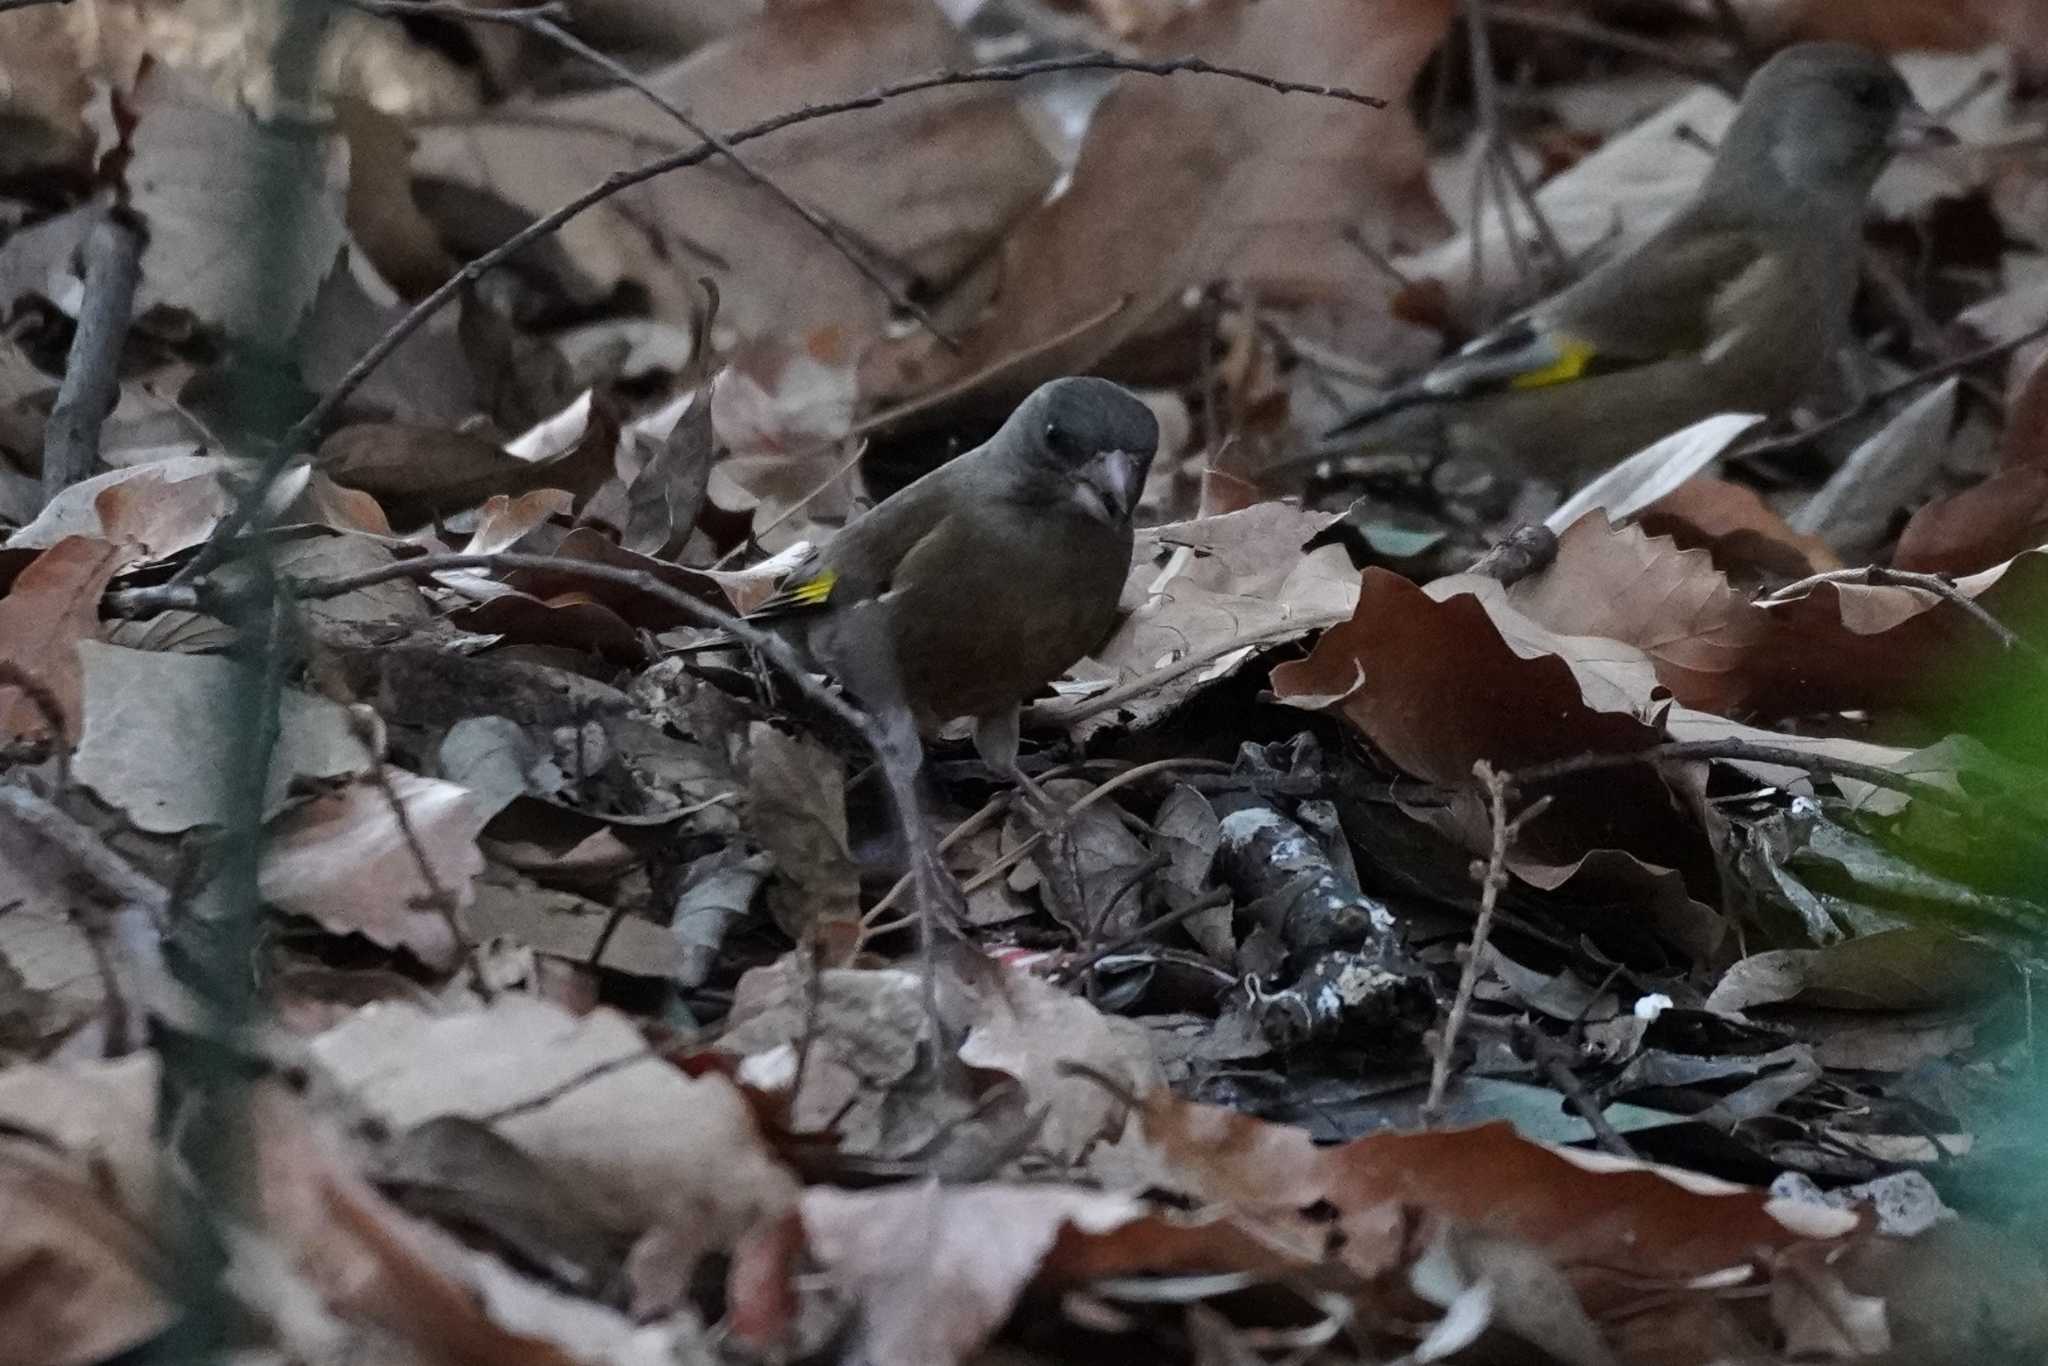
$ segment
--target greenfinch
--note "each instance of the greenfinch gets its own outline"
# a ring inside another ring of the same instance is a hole
[[[1064,378],[1034,390],[989,440],[918,479],[858,516],[784,577],[775,594],[750,615],[780,618],[776,626],[870,706],[901,705],[926,734],[955,717],[974,717],[976,747],[995,770],[1015,779],[1019,705],[1101,643],[1113,629],[1133,550],[1132,518],[1158,443],[1158,422],[1145,403],[1115,383],[1095,378]]]
[[[1339,422],[1310,458],[1397,451],[1474,458],[1508,472],[1566,481],[1590,476],[1680,428],[1724,410],[1783,415],[1827,387],[1840,350],[1850,341],[1850,313],[1859,279],[1861,230],[1871,189],[1896,148],[1942,137],[1888,61],[1847,43],[1808,43],[1780,51],[1753,75],[1704,181],[1688,204],[1642,243],[1460,350],[1380,402]]]

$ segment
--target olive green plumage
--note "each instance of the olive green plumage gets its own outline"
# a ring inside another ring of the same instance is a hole
[[[854,520],[784,579],[777,594],[755,614],[783,617],[781,629],[871,706],[900,701],[926,731],[959,716],[977,719],[977,742],[990,762],[1013,773],[1017,707],[1105,639],[1113,627],[1134,544],[1131,518],[1159,439],[1156,419],[1143,403],[1118,385],[1090,377],[1049,382],[1030,395],[989,441],[920,478]]]
[[[1884,59],[1849,44],[1815,43],[1786,48],[1755,73],[1699,191],[1668,223],[1636,247],[1453,355],[1381,403],[1338,424],[1320,454],[1398,449],[1472,457],[1515,472],[1561,478],[1591,475],[1689,423],[1729,410],[1782,414],[1824,389],[1839,349],[1848,341],[1866,200],[1906,127],[1927,122],[1902,79]]]

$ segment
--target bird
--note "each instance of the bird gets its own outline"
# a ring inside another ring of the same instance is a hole
[[[766,621],[870,707],[898,706],[926,736],[958,717],[973,717],[975,747],[993,770],[1043,799],[1016,764],[1020,705],[1110,636],[1135,544],[1132,521],[1159,438],[1158,422],[1146,403],[1113,381],[1071,376],[1043,384],[1021,403],[993,436],[868,508],[788,571],[747,620]]]
[[[1463,456],[1511,473],[1563,481],[1597,473],[1662,437],[1713,414],[1733,410],[1783,416],[1824,388],[1850,332],[1866,200],[1891,155],[1903,147],[1953,141],[1919,105],[1891,63],[1853,44],[1818,42],[1787,47],[1756,70],[1698,191],[1662,228],[1560,292],[1511,318],[1373,405],[1340,421],[1301,465],[1358,452]]]

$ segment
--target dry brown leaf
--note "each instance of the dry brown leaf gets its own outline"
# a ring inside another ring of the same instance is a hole
[[[323,441],[317,458],[322,472],[339,484],[375,496],[395,525],[407,529],[474,506],[496,495],[517,496],[548,488],[566,490],[580,503],[611,476],[619,429],[606,404],[588,403],[588,419],[575,439],[545,458],[522,458],[495,444],[467,433],[395,423],[366,423],[344,428]]]
[[[908,1366],[951,1366],[973,1358],[1030,1285],[1050,1291],[1106,1277],[1233,1270],[1259,1276],[1297,1275],[1321,1261],[1321,1235],[1298,1230],[1291,1242],[1219,1215],[1176,1217],[1126,1197],[1064,1185],[941,1185],[929,1183],[858,1192],[813,1186],[801,1198],[801,1218],[810,1254],[859,1308],[859,1337],[865,1360]]]
[[[860,1307],[861,1351],[865,1359],[902,1366],[954,1366],[971,1358],[999,1328],[1063,1235],[1103,1235],[1146,1218],[1146,1206],[1128,1197],[1053,1185],[944,1187],[934,1184],[870,1192],[814,1187],[803,1194],[800,1209],[808,1249],[830,1279]]]
[[[136,304],[138,312],[157,305],[180,309],[235,336],[285,350],[342,248],[346,233],[342,213],[344,174],[340,139],[301,129],[279,131],[205,93],[195,80],[159,65],[138,85],[134,158],[127,171],[135,208],[150,224]]]
[[[2001,467],[1980,483],[1920,507],[1904,529],[1894,553],[1893,564],[1900,569],[1956,575],[1981,571],[2048,541],[2048,351],[2043,351],[2013,387],[2001,449]]]
[[[647,662],[647,652],[639,633],[594,595],[579,589],[542,598],[514,591],[502,592],[477,605],[452,613],[450,620],[467,632],[505,637],[507,643],[535,643],[585,651],[606,660],[635,665]]]
[[[310,1042],[314,1053],[364,1108],[398,1130],[447,1114],[489,1120],[499,1134],[573,1184],[587,1186],[619,1209],[635,1212],[644,1227],[674,1225],[691,1233],[700,1251],[724,1247],[759,1218],[774,1216],[793,1200],[797,1183],[770,1153],[747,1101],[724,1075],[687,1076],[650,1053],[634,1024],[612,1010],[600,1008],[578,1019],[559,1007],[527,997],[502,995],[486,1010],[435,1018],[407,1005],[370,1007]]]
[[[860,877],[848,840],[845,771],[837,756],[814,741],[786,734],[763,721],[748,728],[749,828],[774,859],[777,876],[769,885],[769,906],[782,930],[796,939],[838,949],[858,939]]]
[[[1550,632],[1515,609],[1495,580],[1466,574],[1435,582],[1426,591],[1387,571],[1371,568],[1363,577],[1358,608],[1350,619],[1325,633],[1307,659],[1276,666],[1271,677],[1276,696],[1297,706],[1338,710],[1402,771],[1461,793],[1449,806],[1414,813],[1477,854],[1490,847],[1490,827],[1471,791],[1473,766],[1482,759],[1505,771],[1583,754],[1631,752],[1661,741],[1654,669],[1642,652],[1622,642]],[[1693,815],[1692,779],[1632,766],[1568,776],[1542,786],[1555,803],[1519,836],[1507,865],[1521,878],[1549,890],[1570,884],[1580,901],[1645,915],[1668,938],[1698,958],[1711,951],[1725,927],[1711,904],[1718,879]]]
[[[1306,1132],[1214,1107],[1186,1103],[1162,1091],[1148,1097],[1141,1116],[1146,1137],[1159,1148],[1165,1183],[1208,1201],[1250,1209],[1300,1209],[1325,1201],[1345,1220],[1392,1202],[1530,1242],[1567,1268],[1587,1308],[1596,1313],[1638,1292],[1642,1278],[1684,1280],[1747,1264],[1758,1250],[1844,1236],[1859,1225],[1853,1213],[1772,1200],[1767,1192],[1669,1167],[1532,1142],[1503,1122],[1465,1130],[1374,1134],[1334,1147],[1317,1146]]]
[[[1023,1085],[1027,1106],[1045,1112],[1036,1144],[1064,1163],[1078,1163],[1098,1141],[1113,1142],[1123,1130],[1128,1107],[1092,1079],[1062,1073],[1062,1063],[1081,1063],[1119,1083],[1130,1094],[1146,1094],[1164,1083],[1144,1029],[1131,1021],[1105,1015],[1089,1002],[1030,974],[1006,972],[1003,989],[982,995],[978,1019],[959,1049],[959,1058],[970,1066],[990,1068],[1012,1075]]]
[[[1794,531],[1752,488],[1720,479],[1696,477],[1648,506],[1634,522],[1652,536],[1670,536],[1681,549],[1705,549],[1716,567],[1734,579],[1796,579],[1842,567],[1840,559],[1823,541]]]
[[[1910,927],[1859,936],[1820,948],[1772,950],[1742,958],[1724,973],[1705,1004],[1705,1009],[1739,1013],[1762,1005],[1797,1004],[1832,1010],[1887,1011],[1928,1010],[1975,1001],[2015,989],[2018,968],[2008,957],[1991,946],[1940,930]]]
[[[1615,530],[1597,510],[1579,519],[1559,537],[1556,559],[1541,572],[1519,581],[1508,590],[1509,603],[1560,635],[1598,637],[1626,642],[1641,649],[1655,664],[1658,682],[1683,704],[1711,711],[1738,712],[1745,703],[1743,668],[1748,656],[1768,634],[1761,611],[1731,586],[1705,551],[1680,549],[1673,541],[1630,527]]]
[[[127,1216],[147,1228],[162,1215],[163,1171],[153,1131],[161,1069],[155,1053],[144,1051],[118,1059],[78,1061],[66,1064],[18,1063],[0,1072],[0,1122],[14,1132],[34,1134],[93,1172],[101,1197],[112,1199]]]
[[[9,21],[6,45],[0,52],[0,115],[8,134],[0,143],[0,175],[13,183],[34,175],[83,177],[90,173],[96,138],[84,115],[92,91],[83,24],[74,10],[34,7],[15,14]]]
[[[142,558],[160,558],[204,541],[233,504],[220,478],[231,466],[219,457],[182,454],[144,464],[116,469],[69,486],[52,499],[36,520],[9,537],[9,547],[47,548],[68,536],[87,536],[118,543],[133,543]]]
[[[432,225],[413,200],[408,165],[411,135],[404,121],[358,98],[345,98],[335,102],[336,125],[348,142],[350,174],[345,203],[345,216],[350,235],[381,274],[406,299],[417,299],[443,282],[457,267]]]
[[[77,778],[127,815],[139,829],[168,834],[223,821],[235,784],[226,768],[236,751],[232,736],[242,721],[228,706],[237,691],[237,666],[225,658],[155,653],[81,640],[77,648],[83,671],[83,727],[73,763]],[[288,689],[282,693],[277,742],[265,794],[266,815],[283,808],[288,788],[296,779],[341,777],[362,772],[371,762],[345,708],[325,699]]]
[[[967,86],[905,98],[845,119],[816,122],[742,147],[742,155],[794,195],[843,226],[886,276],[903,284],[951,282],[1049,188],[1054,170],[1003,86]],[[598,207],[564,228],[563,243],[602,295],[626,280],[646,286],[657,316],[685,322],[691,314],[689,276],[715,266],[727,301],[725,316],[744,337],[772,330],[795,338],[833,327],[862,340],[879,337],[887,324],[888,301],[789,208],[715,161],[668,175]],[[671,67],[647,74],[646,81],[712,129],[731,130],[798,107],[864,93],[891,80],[972,64],[965,39],[930,0],[825,0],[821,3],[769,6],[752,22]],[[610,170],[640,162],[689,134],[634,90],[615,89],[545,101],[523,113],[560,121],[557,129],[536,130],[529,116],[497,128],[487,120],[422,135],[415,171],[461,184],[482,186],[537,214],[557,206]]]
[[[31,1143],[15,1140],[0,1146],[0,1206],[8,1211],[0,1238],[0,1273],[9,1288],[0,1312],[0,1366],[83,1366],[115,1357],[155,1336],[173,1321],[173,1308],[158,1288],[170,1272],[143,1227],[107,1203],[87,1173]]]
[[[1952,575],[1974,574],[2048,541],[2048,468],[2031,464],[1997,470],[1978,484],[1918,508],[1901,534],[1891,560],[1901,570]]]
[[[1505,636],[1481,594],[1487,581],[1465,576],[1432,584],[1428,591],[1382,569],[1365,571],[1357,608],[1350,619],[1326,632],[1306,660],[1281,664],[1272,672],[1275,695],[1338,709],[1403,770],[1425,780],[1450,785],[1464,784],[1479,759],[1507,769],[1574,754],[1633,750],[1654,742],[1657,732],[1647,721],[1650,696],[1631,647],[1616,644],[1609,655],[1575,660]]]
[[[971,1100],[932,1087],[920,1071],[930,1025],[917,975],[898,969],[809,971],[788,956],[771,966],[751,970],[741,977],[718,1049],[745,1060],[741,1072],[751,1085],[786,1094],[789,1127],[800,1133],[831,1133],[843,1153],[887,1158],[920,1152],[971,1111]],[[800,1075],[794,1065],[799,1046],[805,1051]]]
[[[418,1349],[427,1360],[512,1366],[573,1366],[577,1358],[541,1338],[510,1332],[491,1321],[475,1290],[452,1269],[451,1248],[396,1209],[339,1159],[299,1100],[279,1087],[264,1085],[251,1089],[250,1110],[254,1135],[254,1179],[265,1231],[279,1243],[295,1269],[340,1317],[372,1323]]]
[[[389,794],[373,782],[360,782],[316,798],[285,815],[265,847],[258,885],[265,900],[288,912],[312,918],[336,933],[359,933],[384,946],[408,949],[428,965],[447,970],[460,953],[451,916],[471,899],[471,883],[485,865],[476,841],[485,819],[461,786],[386,768]]]
[[[1772,636],[1751,658],[1753,706],[1765,717],[1896,706],[1941,714],[1977,689],[1994,685],[2015,664],[1994,635],[1957,606],[1926,590],[1901,586],[1824,583],[1798,598],[1766,605]],[[1993,568],[1955,581],[1955,589],[2022,634],[2038,629],[2040,604],[2048,601],[2048,552],[2029,551]]]
[[[1004,245],[992,314],[968,334],[960,354],[891,355],[864,377],[863,393],[926,390],[1026,355],[1000,382],[1018,397],[1042,379],[1083,370],[1165,318],[1188,289],[1233,280],[1267,306],[1298,313],[1306,328],[1358,355],[1385,348],[1388,280],[1350,237],[1361,231],[1377,250],[1408,246],[1439,233],[1442,221],[1425,183],[1423,141],[1402,103],[1417,71],[1445,34],[1453,8],[1449,0],[1301,0],[1280,8],[1217,0],[1182,12],[1142,44],[1148,56],[1185,55],[1350,89],[1390,100],[1385,110],[1277,94],[1226,79],[1126,75],[1094,111],[1069,185],[1022,224]],[[1121,300],[1129,301],[1113,318],[1058,345],[1048,345]]]
[[[0,664],[18,671],[46,691],[58,712],[53,722],[62,728],[61,743],[75,744],[82,730],[83,676],[76,649],[78,641],[97,637],[99,601],[109,581],[133,556],[132,549],[81,536],[71,536],[39,555],[18,577],[0,604]],[[50,735],[52,720],[23,691],[0,678],[0,742]]]

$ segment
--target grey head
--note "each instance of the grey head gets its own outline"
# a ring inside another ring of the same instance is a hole
[[[1054,497],[1073,501],[1089,516],[1114,526],[1127,525],[1134,511],[1159,440],[1157,419],[1145,404],[1121,385],[1095,377],[1070,377],[1047,382],[1032,393],[1007,420],[995,441],[1035,488],[1060,490]]]
[[[1804,43],[1782,50],[1754,74],[1722,144],[1704,194],[1736,214],[1766,219],[1789,219],[1827,211],[1861,214],[1869,192],[1891,156],[1913,132],[1932,142],[1932,123],[1892,64],[1873,52],[1846,43]]]

